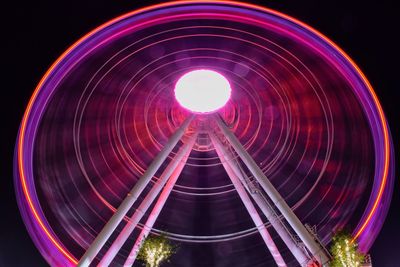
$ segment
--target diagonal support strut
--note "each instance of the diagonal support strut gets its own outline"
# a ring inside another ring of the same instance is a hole
[[[219,128],[242,160],[272,201],[274,206],[278,209],[292,228],[300,238],[307,248],[312,254],[316,261],[323,266],[329,266],[330,259],[323,248],[319,245],[288,205],[263,172],[251,156],[244,148],[236,136],[232,133],[219,115],[215,115],[214,118]]]
[[[154,185],[142,202],[118,236],[114,241],[98,265],[102,267],[105,266],[109,266],[112,261],[120,250],[146,212],[168,180],[172,175],[176,175],[176,170],[180,165],[185,164],[188,157],[193,146],[197,136],[197,131],[190,139],[177,153],[165,169],[159,179]]]
[[[286,267],[287,266],[280,253],[276,245],[264,224],[255,207],[250,198],[246,192],[246,190],[241,182],[239,177],[234,173],[228,162],[229,161],[225,157],[226,154],[222,145],[215,135],[210,133],[209,135],[220,160],[224,167],[235,188],[247,210],[269,250],[275,261],[278,266]]]
[[[154,159],[143,175],[138,181],[110,219],[106,224],[81,258],[76,267],[88,267],[95,258],[98,253],[115,230],[131,207],[135,202],[148,183],[155,174],[165,160],[182,137],[195,115],[192,115],[187,118],[177,130],[170,138],[168,142]]]
[[[275,230],[285,244],[289,249],[296,259],[301,266],[305,266],[309,263],[310,259],[298,245],[296,241],[292,237],[282,222],[272,210],[271,208],[263,197],[259,192],[253,192],[246,184],[246,179],[249,179],[243,175],[245,175],[240,169],[237,163],[234,159],[234,154],[225,147],[218,137],[211,133],[211,137],[220,149],[219,156],[229,176],[231,176],[240,183],[244,187],[271,224],[271,225]]]

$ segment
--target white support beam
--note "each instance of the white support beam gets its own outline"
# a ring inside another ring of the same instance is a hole
[[[187,118],[177,130],[170,138],[167,143],[154,159],[145,172],[135,185],[110,219],[103,228],[82,257],[77,265],[79,267],[88,267],[114,231],[120,223],[126,214],[135,202],[148,183],[155,174],[165,160],[182,137],[195,115],[192,115]]]
[[[123,229],[118,236],[114,241],[98,265],[100,267],[104,267],[109,266],[112,261],[118,253],[135,228],[164,186],[168,179],[175,171],[180,164],[186,163],[187,157],[192,149],[196,139],[198,133],[194,133],[187,143],[182,146],[175,156],[164,170],[159,179],[148,193]]]
[[[218,125],[222,132],[250,171],[257,180],[277,208],[281,213],[308,249],[319,263],[324,266],[329,266],[330,259],[323,248],[316,241],[298,218],[262,171],[255,161],[245,149],[236,137],[229,129],[225,123],[219,115],[215,115],[214,117]]]
[[[190,151],[189,151],[184,159],[179,164],[174,171],[168,181],[160,195],[150,214],[132,249],[124,264],[124,267],[132,266],[135,261],[143,241],[148,235],[153,227],[167,200],[172,190],[186,163],[187,158],[189,157]]]
[[[226,157],[226,150],[214,134],[209,134],[210,137],[216,151],[221,162],[232,182],[235,188],[253,221],[264,241],[267,247],[274,259],[277,266],[281,267],[285,267],[287,266],[270,234],[269,233],[251,200],[247,193],[245,188],[241,182],[240,179],[232,169],[230,166]]]
[[[271,224],[271,225],[285,244],[289,249],[296,259],[300,266],[307,266],[310,260],[303,250],[298,245],[292,237],[282,222],[271,209],[271,208],[260,193],[253,193],[247,185],[246,182],[246,178],[234,158],[234,154],[227,148],[222,143],[214,134],[210,133],[213,142],[216,146],[217,152],[220,159],[229,176],[239,183],[243,187],[244,187]]]

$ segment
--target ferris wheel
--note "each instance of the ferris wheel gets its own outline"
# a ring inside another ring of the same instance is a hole
[[[16,147],[15,178],[19,206],[30,235],[43,256],[53,266],[140,266],[136,258],[143,240],[150,234],[165,234],[181,247],[171,262],[172,266],[326,266],[329,261],[328,245],[335,230],[345,228],[350,230],[363,251],[368,251],[382,226],[391,197],[393,182],[393,154],[390,133],[383,111],[370,83],[352,59],[328,38],[300,21],[273,10],[244,3],[225,1],[179,1],[151,6],[125,14],[102,25],[81,38],[61,55],[45,74],[35,90],[22,120]]]

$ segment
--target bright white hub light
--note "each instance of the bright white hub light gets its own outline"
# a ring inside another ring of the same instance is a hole
[[[197,113],[209,113],[214,112],[223,107],[229,100],[231,93],[230,85],[227,79],[222,75],[217,72],[210,70],[202,69],[189,72],[181,77],[176,84],[175,89],[175,97],[179,104],[190,111]]]

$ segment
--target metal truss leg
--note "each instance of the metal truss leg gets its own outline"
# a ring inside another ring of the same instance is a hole
[[[251,192],[250,188],[246,184],[246,178],[234,159],[234,154],[225,147],[218,138],[214,134],[210,134],[214,144],[216,144],[218,148],[217,152],[229,176],[234,178],[240,185],[246,189],[251,197],[256,203],[271,224],[282,240],[289,249],[296,259],[301,266],[306,266],[310,260],[303,250],[299,247],[297,243],[292,237],[288,230],[283,224],[281,220],[277,216],[259,192]]]
[[[275,205],[302,241],[318,262],[324,266],[329,266],[329,257],[324,250],[315,240],[291,209],[282,197],[262,171],[254,160],[227,126],[219,115],[214,116],[218,126],[229,142],[250,171]]]
[[[80,267],[88,267],[103,246],[122,220],[126,214],[135,202],[148,183],[155,174],[165,160],[182,137],[195,115],[192,115],[186,119],[178,129],[170,138],[168,142],[154,159],[143,175],[138,181],[130,192],[104,227],[81,258],[77,266]]]
[[[190,152],[188,152],[184,160],[179,162],[179,165],[175,169],[164,188],[159,197],[145,224],[136,241],[131,251],[124,264],[124,267],[132,266],[136,258],[143,241],[148,235],[153,227],[153,226],[162,210],[175,184],[183,169],[186,164],[186,160],[189,156]]]
[[[98,266],[109,266],[112,261],[126,241],[132,233],[141,219],[162,189],[170,176],[176,173],[175,171],[180,164],[186,163],[187,157],[192,149],[197,136],[196,132],[190,139],[188,143],[184,144],[182,148],[178,152],[165,169],[157,182],[152,188],[143,200],[137,209],[116,239],[114,241],[100,262]]]
[[[241,199],[254,223],[259,231],[263,239],[275,261],[278,266],[287,266],[280,253],[277,247],[269,233],[252,202],[239,178],[232,170],[228,164],[228,162],[224,156],[224,150],[223,146],[216,138],[213,134],[210,134],[210,137],[222,164],[224,167],[234,186]]]

